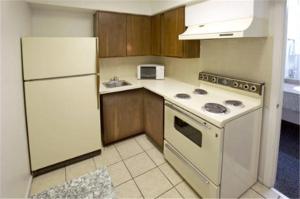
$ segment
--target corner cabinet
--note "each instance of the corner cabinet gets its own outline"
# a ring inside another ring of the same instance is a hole
[[[178,36],[185,31],[186,28],[184,23],[185,17],[185,11],[184,7],[180,7],[166,12],[162,14],[161,29],[161,40],[162,56],[172,57],[187,58],[195,58],[200,57],[200,40],[178,40]]]
[[[158,56],[162,55],[161,54],[161,20],[162,16],[163,15],[159,14],[151,17],[151,55]]]
[[[120,92],[105,94],[101,95],[101,113],[102,135],[103,144],[105,145],[142,133],[146,134],[161,148],[163,147],[164,129],[164,98],[156,94],[145,89],[136,89],[134,90],[129,90]]]
[[[119,57],[126,56],[126,15],[124,14],[108,12],[104,12],[100,11],[102,12],[96,12],[94,16],[94,35],[99,38],[99,57],[103,58],[104,57]]]

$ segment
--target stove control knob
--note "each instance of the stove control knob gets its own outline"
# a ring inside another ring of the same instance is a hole
[[[212,82],[216,83],[217,79],[218,78],[214,77],[212,78]]]
[[[243,86],[244,90],[248,90],[249,88],[249,86],[250,85],[246,84]]]
[[[237,88],[239,84],[237,84],[239,83],[235,81],[234,83],[233,81],[233,87]]]
[[[204,80],[208,80],[208,76],[206,74],[204,77]]]
[[[203,75],[201,74],[199,74],[199,79],[202,80],[203,79]]]
[[[255,87],[254,85],[250,87],[250,90],[253,92],[257,91],[256,85]]]

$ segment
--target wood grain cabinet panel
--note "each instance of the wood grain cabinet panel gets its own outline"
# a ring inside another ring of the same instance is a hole
[[[102,137],[104,145],[135,135],[144,132],[144,120],[143,97],[144,89],[136,89],[138,90],[133,90],[102,95],[101,94],[102,112]]]
[[[133,15],[127,15],[127,56],[135,56],[150,55],[151,49],[151,19],[149,16]]]
[[[119,57],[126,56],[126,14],[99,11],[95,14],[94,18],[95,22],[94,29],[95,37],[96,35],[99,39],[99,57]]]
[[[162,49],[162,55],[164,56],[175,57],[190,58],[199,57],[200,55],[200,40],[184,41],[178,39],[179,34],[183,33],[184,32],[186,28],[184,24],[185,17],[184,8],[185,7],[180,7],[163,13],[162,18],[162,29],[161,33],[162,43],[161,45]]]
[[[145,132],[149,137],[153,139],[153,140],[159,147],[163,148],[164,130],[164,98],[147,90],[145,90],[144,95],[144,124]]]
[[[162,15],[160,14],[156,15],[151,17],[151,54],[156,56],[160,56],[161,54],[161,21]]]

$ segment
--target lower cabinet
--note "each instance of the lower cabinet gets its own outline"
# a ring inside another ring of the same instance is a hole
[[[145,90],[144,95],[144,126],[145,132],[159,147],[163,148],[164,125],[164,98],[158,95],[147,90]]]
[[[164,99],[160,96],[149,91],[145,89],[134,89],[136,90],[131,90],[101,95],[102,132],[102,136],[103,144],[106,145],[140,133],[146,133],[158,146],[162,148],[163,146],[164,126]]]
[[[144,121],[143,98],[144,89],[138,89],[136,90],[132,90],[101,95],[102,110],[102,136],[103,144],[106,145],[113,142],[144,132]]]

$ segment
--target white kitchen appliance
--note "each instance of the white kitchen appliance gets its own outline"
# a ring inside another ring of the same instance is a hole
[[[163,65],[151,64],[142,64],[137,66],[137,78],[140,79],[164,79],[164,67]]]
[[[190,93],[180,93],[165,101],[165,126],[164,155],[167,160],[185,179],[202,198],[237,198],[255,183],[257,179],[262,114],[263,92],[264,88],[263,84],[229,78],[201,72],[199,76],[201,81],[200,86]]]
[[[22,42],[23,75],[26,106],[26,114],[28,133],[28,141],[30,154],[31,170],[33,174],[52,166],[83,155],[100,152],[101,147],[100,114],[98,97],[99,79],[99,69],[97,63],[97,39],[92,37],[72,38],[44,38],[24,37]]]
[[[180,40],[206,39],[227,38],[254,37],[266,37],[268,34],[268,28],[269,2],[267,1],[255,0],[233,1],[205,0],[207,1],[198,2],[185,7],[185,26],[188,27],[185,32],[178,36]]]

